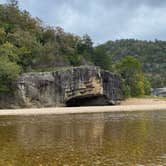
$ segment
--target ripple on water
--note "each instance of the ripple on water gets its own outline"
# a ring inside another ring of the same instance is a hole
[[[18,116],[0,117],[0,165],[5,165],[20,166],[25,165],[29,166],[44,165],[52,166],[53,165],[63,165],[76,166],[80,165],[89,166],[95,166],[99,165],[106,166],[134,166],[153,166],[166,165],[166,111],[158,111],[146,112],[140,111],[142,112],[127,112],[109,113],[62,115],[38,116],[32,116],[24,117]]]

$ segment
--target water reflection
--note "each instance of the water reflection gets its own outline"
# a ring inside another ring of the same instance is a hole
[[[107,166],[126,165],[159,165],[166,165],[166,112],[148,112],[150,113],[141,112],[139,113],[129,113],[93,114],[71,115],[43,116],[19,117],[0,117],[0,165],[20,166],[24,165],[31,166],[46,165],[50,166],[63,165],[84,165],[88,166],[97,165]]]
[[[90,115],[92,116],[92,120],[97,118],[97,121],[90,121],[83,115],[85,117],[85,121],[86,122],[82,123],[82,114],[79,118],[79,116],[75,117],[74,115],[70,117],[71,116],[62,116],[48,117],[44,116],[33,118],[32,117],[30,123],[27,123],[17,124],[17,141],[25,148],[33,149],[36,148],[40,149],[41,148],[46,148],[50,149],[56,146],[57,147],[66,145],[67,148],[72,145],[77,147],[82,148],[83,151],[87,151],[88,146],[91,144],[95,144],[98,148],[102,147],[102,143],[104,128],[104,115],[103,115],[97,114],[99,115]],[[23,117],[26,119],[21,118],[20,120],[25,122],[27,119],[27,117]]]

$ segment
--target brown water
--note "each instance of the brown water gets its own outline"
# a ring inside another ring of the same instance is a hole
[[[145,166],[162,166],[166,165],[166,111],[156,112],[143,112],[121,113],[89,114],[45,116],[32,116],[26,117],[16,116],[0,117],[0,166]]]

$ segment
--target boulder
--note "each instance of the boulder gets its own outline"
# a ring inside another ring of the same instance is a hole
[[[108,105],[111,103],[115,103],[122,99],[122,95],[121,80],[119,76],[111,73],[107,71],[102,70],[98,67],[92,66],[82,66],[78,67],[74,67],[62,69],[57,71],[45,72],[37,72],[25,73],[20,76],[17,81],[17,96],[19,103],[22,107],[44,107],[65,106],[77,106],[100,105]]]

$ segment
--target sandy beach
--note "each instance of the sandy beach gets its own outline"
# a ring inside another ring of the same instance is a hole
[[[25,116],[32,115],[42,115],[61,114],[69,114],[88,113],[94,113],[111,112],[115,112],[130,111],[128,112],[135,111],[154,111],[161,110],[166,111],[166,100],[156,99],[147,99],[131,98],[133,99],[129,99],[122,102],[121,105],[115,106],[106,106],[88,107],[64,107],[46,108],[38,108],[22,109],[0,110],[0,116],[11,115],[21,115]]]
[[[121,102],[121,105],[157,105],[166,104],[166,98],[158,97],[145,97],[143,98],[130,98],[125,100]]]

